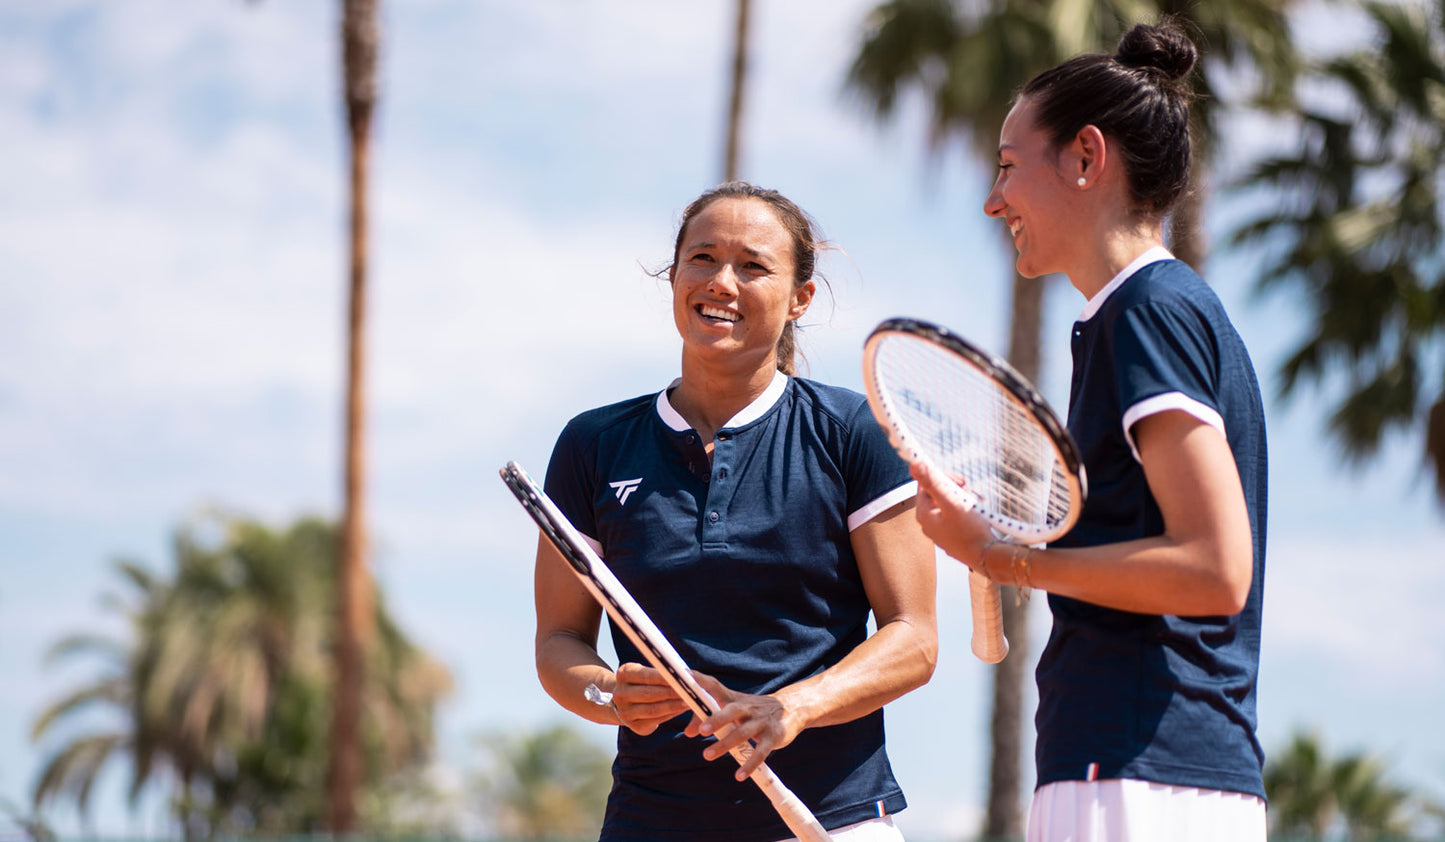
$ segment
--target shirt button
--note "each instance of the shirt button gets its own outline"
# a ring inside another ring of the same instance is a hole
[[[686,443],[690,445],[696,443],[696,436],[692,434],[688,434],[685,439]]]
[[[715,523],[720,519],[720,515],[717,511],[713,511],[708,516],[710,522]]]
[[[717,475],[719,479],[725,479],[728,475],[728,470],[725,468],[719,468]]]

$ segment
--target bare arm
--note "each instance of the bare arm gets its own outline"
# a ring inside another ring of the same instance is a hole
[[[536,616],[535,658],[539,679],[547,693],[564,708],[591,721],[606,724],[616,724],[617,720],[611,709],[590,703],[585,699],[584,688],[591,682],[610,692],[615,682],[612,669],[602,659],[596,649],[600,626],[601,608],[567,568],[567,563],[546,538],[539,536],[534,576],[534,592]]]
[[[937,653],[934,550],[910,514],[911,504],[905,502],[852,531],[851,540],[878,630],[833,667],[764,697],[733,693],[706,675],[698,676],[704,687],[717,698],[723,709],[704,722],[692,721],[686,730],[690,735],[714,733],[727,723],[737,726],[704,753],[711,760],[751,738],[757,747],[748,765],[739,768],[738,779],[744,779],[771,751],[790,744],[804,729],[847,722],[869,713],[928,681],[935,668]]]
[[[658,725],[687,711],[687,707],[654,668],[633,663],[623,664],[614,672],[596,651],[603,609],[580,582],[550,541],[539,535],[534,584],[537,622],[535,644],[536,671],[544,688],[562,707],[590,721],[612,725],[622,724],[641,734],[651,733]],[[614,695],[614,708],[595,704],[585,699],[584,690],[589,682]]]
[[[1193,616],[1237,613],[1243,606],[1253,578],[1252,541],[1244,495],[1228,443],[1218,430],[1181,411],[1163,411],[1140,420],[1133,429],[1147,481],[1165,522],[1162,536],[1093,547],[1023,551],[995,544],[981,557],[990,534],[981,518],[964,510],[941,479],[915,470],[920,480],[919,518],[925,532],[951,555],[1003,584],[1024,584],[1112,608],[1142,613]]]

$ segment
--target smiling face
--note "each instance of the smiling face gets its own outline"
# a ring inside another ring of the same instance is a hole
[[[675,323],[684,343],[684,352],[713,363],[772,369],[776,364],[776,346],[786,324],[800,317],[806,310],[815,286],[811,280],[797,285],[793,238],[766,201],[747,198],[723,198],[713,201],[691,219],[681,238],[671,277]]]
[[[998,177],[984,204],[985,213],[1006,222],[1018,253],[1017,268],[1021,275],[1032,278],[1053,272],[1068,272],[1077,257],[1074,253],[1085,238],[1078,236],[1086,220],[1079,199],[1081,191],[1075,181],[1079,173],[1066,172],[1059,151],[1035,124],[1032,101],[1025,97],[1015,105],[1004,122],[1000,137]]]

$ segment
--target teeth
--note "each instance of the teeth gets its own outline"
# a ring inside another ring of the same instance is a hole
[[[706,305],[700,305],[699,311],[703,316],[721,319],[731,322],[736,322],[739,318],[738,314],[721,308],[713,307]]]
[[[1009,229],[1012,235],[1016,236],[1022,227],[1021,221],[1016,220],[1009,223]]]

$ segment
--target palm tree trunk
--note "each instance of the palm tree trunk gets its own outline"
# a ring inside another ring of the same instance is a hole
[[[335,678],[329,776],[329,828],[335,836],[350,834],[356,830],[356,796],[363,776],[360,730],[364,656],[370,638],[373,618],[371,585],[367,569],[367,538],[365,525],[364,394],[367,255],[367,182],[370,130],[376,95],[376,66],[378,35],[375,0],[343,0],[342,37],[350,153],[350,250],[348,342],[345,425],[344,502],[336,584]]]
[[[736,0],[736,20],[735,41],[731,77],[731,85],[724,166],[724,181],[735,181],[739,176],[740,136],[744,97],[744,88],[747,69],[747,54],[750,11],[751,0]]]
[[[1030,653],[1027,604],[1017,605],[1013,588],[1005,588],[1003,596],[1003,628],[1010,645],[1007,657],[995,668],[990,729],[991,743],[988,798],[983,838],[987,840],[1022,840],[1024,833],[1024,818],[1022,810],[1022,760],[1024,752],[1023,698]],[[1037,384],[1041,369],[1042,321],[1045,279],[1026,279],[1015,272],[1013,277],[1008,360],[1024,377]]]

